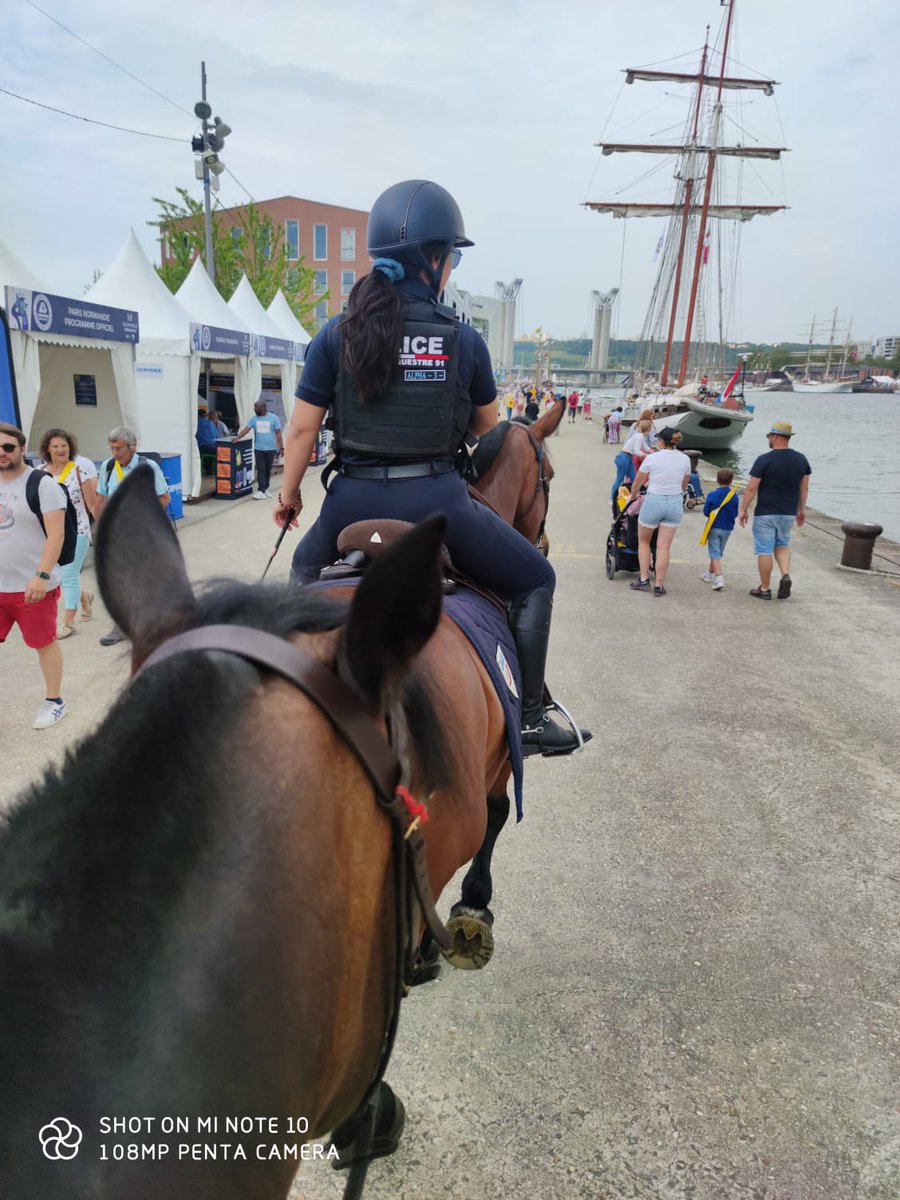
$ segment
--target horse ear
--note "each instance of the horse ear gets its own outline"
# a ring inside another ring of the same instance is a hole
[[[96,549],[97,576],[103,601],[117,625],[127,634],[133,645],[136,668],[163,639],[182,628],[195,609],[195,601],[177,539],[155,493],[154,476],[149,466],[141,465],[129,473],[105,505],[98,527]]]
[[[446,519],[436,515],[417,525],[376,559],[367,569],[353,599],[339,654],[339,671],[347,676],[373,710],[383,711],[390,691],[400,680],[412,661],[435,631],[441,614],[442,594],[440,555]]]
[[[531,433],[538,441],[542,441],[556,431],[562,419],[565,409],[565,400],[557,400],[552,407],[543,414],[530,428]]]

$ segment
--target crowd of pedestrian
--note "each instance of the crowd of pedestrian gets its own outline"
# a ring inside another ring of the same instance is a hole
[[[700,539],[710,558],[700,578],[718,592],[725,587],[723,560],[725,548],[736,524],[747,526],[750,508],[755,503],[752,529],[760,581],[748,594],[757,599],[772,600],[772,574],[776,565],[780,575],[776,596],[781,600],[789,598],[792,592],[790,538],[793,528],[804,525],[811,467],[806,457],[789,446],[794,430],[788,421],[775,421],[766,434],[769,450],[753,462],[747,485],[741,490],[734,484],[734,473],[729,467],[717,470],[717,487],[705,498],[703,511],[707,520]],[[628,487],[627,512],[637,513],[639,577],[630,584],[631,590],[665,596],[672,541],[682,521],[688,485],[693,470],[690,458],[678,449],[683,436],[671,426],[655,432],[648,409],[639,418],[614,460],[615,472],[610,497],[614,504],[623,486]],[[651,569],[655,577],[651,588]]]

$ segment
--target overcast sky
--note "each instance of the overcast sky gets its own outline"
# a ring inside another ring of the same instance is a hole
[[[619,222],[579,207],[586,198],[671,199],[671,160],[601,157],[594,146],[610,117],[606,138],[638,141],[682,119],[684,102],[657,85],[622,86],[621,68],[673,60],[697,62],[707,23],[716,37],[724,12],[716,0],[327,0],[262,0],[239,6],[216,0],[161,0],[141,6],[131,0],[37,0],[41,8],[175,104],[142,87],[24,0],[0,4],[1,87],[42,103],[106,122],[182,139],[182,143],[136,136],[71,119],[0,93],[0,237],[53,291],[75,296],[115,255],[132,225],[155,262],[152,195],[172,196],[180,184],[199,193],[190,148],[202,58],[207,62],[210,102],[233,129],[222,158],[256,200],[286,194],[367,209],[382,189],[402,178],[432,177],[456,195],[476,247],[465,254],[456,282],[470,291],[493,294],[495,281],[524,278],[517,333],[542,327],[556,336],[575,336],[587,329],[590,291],[623,285],[616,325],[622,337],[637,333],[647,302],[661,220]],[[744,92],[747,124],[762,144],[790,146],[783,165],[762,163],[749,175],[745,198],[791,206],[785,214],[756,219],[744,229],[737,341],[803,340],[811,315],[852,317],[855,338],[899,334],[898,143],[900,8],[896,0],[736,0],[737,54],[744,70],[781,81],[774,100]],[[246,193],[226,173],[219,196],[224,205],[244,202]],[[628,188],[646,168],[661,164],[655,175]]]

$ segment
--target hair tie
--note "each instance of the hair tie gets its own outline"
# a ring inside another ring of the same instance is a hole
[[[387,257],[378,257],[373,260],[373,269],[378,270],[385,274],[391,282],[395,283],[401,281],[405,276],[405,269],[402,263],[395,259]]]

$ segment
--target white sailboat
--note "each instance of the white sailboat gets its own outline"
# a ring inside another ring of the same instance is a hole
[[[834,349],[835,337],[838,324],[838,309],[834,308],[831,329],[823,375],[818,379],[812,378],[810,374],[811,368],[814,364],[813,355],[813,345],[815,337],[816,319],[814,315],[811,325],[804,379],[792,379],[792,392],[803,394],[821,394],[850,393],[856,380],[852,379],[831,378],[831,366]],[[846,369],[852,321],[848,324],[844,350],[843,361],[838,374],[843,375]]]
[[[660,265],[641,336],[645,356],[636,374],[638,388],[661,423],[680,428],[683,448],[722,449],[733,445],[753,418],[753,410],[734,389],[736,375],[725,385],[725,368],[726,318],[725,240],[722,231],[730,223],[735,230],[752,217],[783,211],[784,205],[749,204],[729,198],[723,165],[738,159],[777,160],[785,148],[753,145],[753,137],[741,138],[733,145],[723,143],[724,121],[739,122],[739,109],[725,113],[725,96],[755,90],[771,97],[777,81],[729,72],[728,63],[736,0],[721,0],[725,9],[719,54],[706,38],[698,70],[684,71],[626,68],[626,83],[642,82],[689,85],[693,91],[681,140],[675,143],[599,143],[603,154],[634,153],[674,156],[675,197],[667,202],[587,202],[585,207],[617,217],[666,217],[666,232],[660,240]],[[702,354],[710,351],[706,323],[718,319],[719,360],[714,366],[722,379],[718,387],[701,386],[699,365],[691,362],[695,334]],[[735,237],[733,259],[738,255]]]

